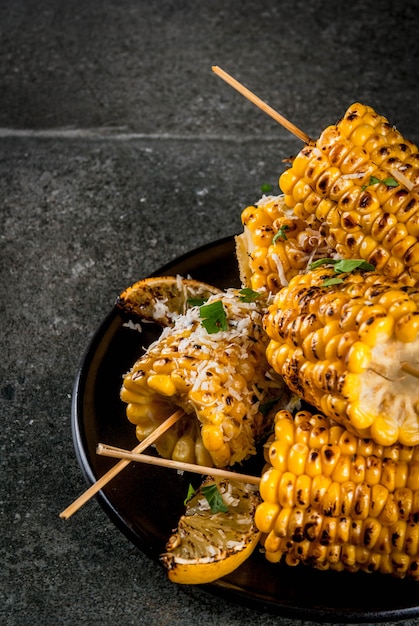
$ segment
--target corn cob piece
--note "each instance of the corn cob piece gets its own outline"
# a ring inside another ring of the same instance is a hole
[[[267,364],[265,353],[268,340],[261,324],[265,308],[256,301],[246,302],[239,290],[230,289],[226,292],[210,296],[204,308],[220,305],[225,315],[225,327],[210,333],[203,324],[202,313],[203,307],[196,306],[176,318],[173,328],[165,328],[160,338],[148,348],[124,377],[120,398],[127,403],[126,413],[129,420],[136,425],[136,437],[141,441],[176,408],[182,407],[187,415],[158,440],[156,447],[161,456],[175,460],[223,467],[239,462],[256,453],[256,443],[272,424],[273,414],[270,402],[287,395],[282,380]]]
[[[279,184],[285,195],[285,203],[302,219],[307,220],[313,216],[322,224],[328,244],[343,258],[362,258],[373,264],[378,271],[405,284],[415,285],[419,280],[419,188],[406,189],[393,178],[399,173],[414,185],[419,185],[419,153],[416,145],[405,139],[383,116],[379,116],[372,108],[356,103],[350,107],[340,122],[325,129],[315,144],[304,147],[296,157],[291,167],[280,176]]]
[[[285,206],[284,196],[264,196],[253,206],[246,207],[243,211],[241,217],[245,231],[236,237],[236,250],[242,284],[258,291],[263,290],[276,294],[281,287],[286,286],[293,276],[306,270],[308,265],[314,260],[332,255],[333,251],[326,243],[318,222],[312,216],[309,223],[298,217],[292,210]]]
[[[357,437],[321,414],[301,410],[294,417],[288,410],[280,410],[275,417],[275,432],[267,452],[269,463],[261,478],[260,493],[263,501],[256,510],[255,524],[263,534],[262,540],[267,560],[274,563],[283,560],[290,565],[301,563],[320,569],[376,572],[419,581],[419,448],[399,445],[385,447]]]
[[[306,274],[294,277],[288,286],[276,295],[265,319],[265,328],[271,340],[267,349],[267,358],[272,366],[283,378],[292,391],[358,436],[371,438],[382,446],[399,442],[404,445],[419,445],[419,391],[416,379],[400,370],[402,363],[417,363],[419,351],[419,290],[413,287],[400,287],[397,281],[388,279],[376,272],[359,271],[340,275],[338,284],[325,286],[325,281],[337,278],[334,270],[328,267],[321,267]]]
[[[190,299],[201,299],[205,300],[214,293],[220,293],[221,290],[211,285],[192,279],[185,278],[178,276],[167,276],[149,277],[138,281],[126,289],[118,296],[116,305],[123,315],[135,320],[154,322],[163,326],[171,326],[177,315],[186,311]]]

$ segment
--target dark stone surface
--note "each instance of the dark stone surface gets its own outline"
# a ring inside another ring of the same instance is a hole
[[[190,1],[102,1],[6,0],[0,4],[0,229],[1,245],[0,304],[2,347],[0,400],[1,404],[2,516],[1,622],[8,625],[55,624],[259,625],[299,623],[285,617],[281,619],[214,598],[198,588],[180,588],[168,583],[163,571],[126,540],[93,500],[66,523],[57,515],[86,488],[71,445],[70,411],[73,382],[89,340],[123,288],[190,249],[240,231],[240,210],[259,198],[261,183],[276,185],[283,159],[298,150],[301,143],[211,73],[213,63],[222,66],[313,137],[343,114],[348,105],[357,100],[370,104],[393,121],[406,136],[418,142],[419,58],[417,3],[356,1],[349,4],[321,1],[243,1],[198,3]]]

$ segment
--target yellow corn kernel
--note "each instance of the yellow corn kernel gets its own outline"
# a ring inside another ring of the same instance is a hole
[[[288,455],[288,471],[298,476],[304,473],[305,468],[309,451],[309,446],[303,443],[295,443],[290,447]]]
[[[224,437],[222,428],[220,426],[209,424],[203,424],[201,431],[202,439],[206,448],[210,451],[216,451],[221,449],[224,445]]]
[[[419,488],[419,461],[412,461],[409,465],[409,472],[407,481],[406,486],[414,492],[418,492]]]
[[[384,343],[390,340],[393,334],[394,320],[391,316],[387,315],[380,317],[372,317],[367,319],[361,323],[358,331],[360,339],[369,347],[373,347],[379,343]]]
[[[397,339],[402,342],[406,343],[410,343],[414,341],[417,337],[419,332],[419,311],[415,311],[402,316],[396,321],[395,327],[395,334]]]
[[[280,549],[281,543],[281,538],[276,534],[274,530],[271,530],[267,536],[264,541],[264,548],[267,553],[276,553]]]
[[[279,482],[282,475],[281,471],[271,466],[267,471],[262,474],[259,489],[261,496],[264,501],[272,503],[276,503],[278,499]]]
[[[331,478],[322,474],[314,476],[312,479],[310,501],[312,506],[315,507],[321,503],[326,492],[332,482]]]
[[[354,129],[350,135],[350,139],[355,145],[363,147],[366,142],[375,132],[374,127],[369,124],[361,124]]]
[[[334,517],[340,515],[341,509],[341,482],[333,481],[329,486],[321,501],[321,511],[324,515]]]
[[[294,427],[292,414],[288,411],[283,410],[277,413],[275,423],[275,436],[278,441],[292,445],[294,442]]]
[[[195,439],[190,435],[184,435],[179,437],[172,451],[171,456],[174,461],[190,463],[196,463],[195,450]]]
[[[140,441],[142,441],[146,438],[153,432],[155,428],[155,424],[149,421],[142,423],[138,423],[135,430],[137,439]]]
[[[290,445],[287,441],[282,439],[282,436],[274,440],[269,448],[269,461],[273,467],[284,472],[287,468],[287,464],[288,456]]]
[[[307,474],[303,474],[297,477],[295,488],[295,493],[296,505],[303,508],[307,508],[310,504],[311,490],[312,482],[311,478]]]
[[[279,481],[278,490],[278,500],[279,504],[283,507],[291,507],[295,505],[295,497],[296,475],[286,470],[281,476]]]
[[[280,506],[275,503],[263,502],[257,506],[255,513],[255,523],[258,529],[263,533],[268,534],[273,528],[277,517],[280,511]]]
[[[177,390],[176,386],[170,376],[165,374],[154,374],[147,377],[147,385],[152,389],[158,393],[164,396],[172,396],[176,394]]]
[[[323,445],[320,451],[321,460],[322,466],[322,471],[325,476],[330,476],[334,470],[334,469],[341,454],[341,450],[339,446],[331,444]]]
[[[360,454],[354,454],[351,459],[350,470],[350,480],[355,483],[365,482],[366,468],[366,460],[364,455]]]

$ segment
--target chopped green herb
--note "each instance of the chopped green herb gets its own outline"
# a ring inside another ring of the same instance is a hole
[[[281,238],[285,240],[287,240],[287,237],[285,231],[289,229],[289,226],[285,224],[284,226],[283,224],[275,235],[272,240],[272,244],[275,244],[277,240],[277,239]]]
[[[343,283],[343,279],[338,277],[333,277],[326,279],[322,284],[322,286],[326,287],[334,285]]]
[[[211,509],[212,513],[224,512],[228,512],[228,507],[224,503],[222,499],[221,495],[216,484],[206,485],[207,486],[202,487],[202,492],[209,504]]]
[[[261,189],[262,193],[268,193],[272,191],[272,185],[268,183],[265,183],[261,185]]]
[[[195,491],[194,487],[190,484],[189,483],[187,495],[184,501],[184,505],[186,505],[188,501],[192,498],[195,493]]]
[[[192,307],[195,306],[202,306],[206,301],[206,299],[201,297],[192,297],[187,299],[187,304]]]
[[[224,331],[228,329],[226,313],[221,300],[218,300],[210,304],[204,305],[200,307],[200,316],[202,320],[202,325],[210,335],[220,331]]]
[[[392,177],[388,177],[382,180],[374,176],[370,176],[370,179],[368,184],[363,186],[361,190],[365,190],[368,186],[370,186],[381,183],[385,184],[388,187],[396,187],[400,184],[393,178]]]
[[[349,273],[357,269],[367,270],[371,271],[375,269],[374,265],[373,265],[362,259],[339,259],[323,258],[316,261],[310,264],[309,269],[313,270],[323,265],[333,265],[336,273]]]
[[[239,291],[239,298],[241,302],[246,302],[248,303],[256,301],[260,296],[260,294],[250,288],[244,288]]]
[[[372,271],[376,268],[371,264],[364,260],[360,259],[342,259],[335,262],[334,267],[336,273],[349,273],[357,269]]]
[[[310,264],[309,269],[309,270],[313,270],[323,265],[328,265],[326,264],[334,265],[336,262],[336,260],[331,258],[323,258],[317,260]]]
[[[313,270],[323,265],[333,265],[336,274],[349,273],[357,269],[372,271],[376,268],[373,265],[362,259],[338,259],[322,258],[310,264],[309,269]],[[336,277],[331,277],[324,280],[321,286],[329,286],[342,283],[343,279]]]

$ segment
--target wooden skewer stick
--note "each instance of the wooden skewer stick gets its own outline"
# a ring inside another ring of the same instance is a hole
[[[68,507],[60,513],[60,518],[67,519],[72,515],[91,498],[96,494],[123,469],[129,464],[131,459],[124,459],[119,462],[107,472],[99,479]],[[142,452],[153,443],[185,414],[183,410],[179,410],[170,416],[161,424],[145,439],[137,446],[132,451],[133,454]]]
[[[312,139],[305,133],[263,101],[251,91],[218,66],[212,66],[213,72],[221,78],[245,97],[293,134],[307,144],[312,143]]]
[[[419,368],[417,367],[412,366],[411,364],[407,362],[402,362],[401,365],[400,369],[406,373],[411,375],[417,378],[419,378]]]
[[[258,485],[260,481],[260,477],[251,475],[247,475],[218,468],[211,467],[165,459],[160,457],[146,455],[99,443],[97,447],[97,453],[101,455],[135,461],[152,465],[184,471],[206,475],[222,477]]]

